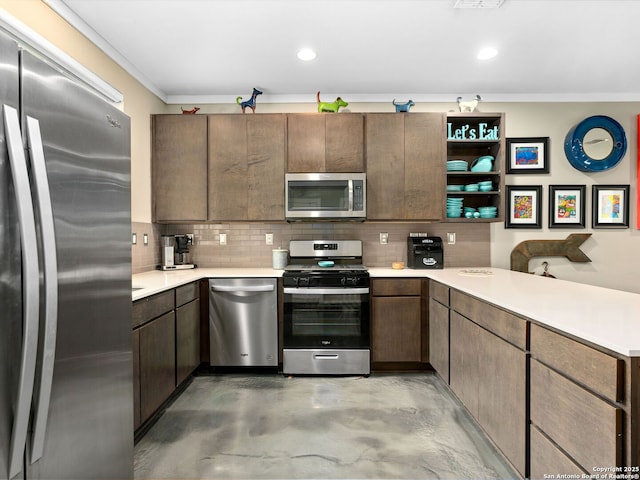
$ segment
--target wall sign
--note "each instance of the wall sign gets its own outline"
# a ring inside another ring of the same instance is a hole
[[[448,136],[448,140],[499,140],[499,130],[497,125],[492,127],[487,123],[479,123],[476,125],[472,126],[468,124],[460,126],[455,126],[449,121],[447,125]]]

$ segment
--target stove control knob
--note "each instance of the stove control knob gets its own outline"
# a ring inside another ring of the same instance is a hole
[[[358,283],[358,278],[356,277],[347,277],[346,280],[347,285],[349,285],[356,286]]]
[[[302,286],[308,286],[309,284],[309,277],[302,277],[300,278],[299,279],[299,285]]]

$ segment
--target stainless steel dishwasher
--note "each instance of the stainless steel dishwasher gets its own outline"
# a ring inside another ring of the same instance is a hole
[[[233,367],[262,367],[278,365],[277,291],[275,278],[216,278],[209,281],[210,366]]]

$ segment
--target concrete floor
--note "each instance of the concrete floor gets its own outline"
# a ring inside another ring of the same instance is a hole
[[[285,377],[279,374],[197,376],[135,447],[135,479],[483,479],[511,479],[519,477],[496,451],[438,377],[431,373],[414,374],[374,374],[369,377]]]

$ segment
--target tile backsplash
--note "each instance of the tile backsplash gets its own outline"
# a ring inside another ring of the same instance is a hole
[[[202,267],[272,267],[272,249],[280,247],[287,248],[290,240],[305,240],[320,239],[324,240],[347,239],[363,240],[363,263],[370,267],[390,267],[393,261],[407,261],[407,248],[406,239],[410,232],[425,232],[429,235],[443,237],[445,267],[477,267],[490,265],[490,223],[464,223],[456,224],[434,223],[333,222],[311,223],[304,222],[286,223],[261,223],[239,222],[217,224],[165,225],[133,222],[131,231],[137,233],[137,244],[132,246],[133,274],[155,269],[160,264],[161,244],[161,235],[191,233],[195,235],[194,242],[186,261]],[[447,232],[455,233],[456,241],[454,245],[447,244]],[[379,244],[380,233],[388,233],[388,245]],[[266,245],[265,236],[268,232],[274,235],[273,245]],[[227,245],[220,245],[220,233],[227,234]],[[142,241],[144,232],[148,234],[149,243],[146,247]]]

